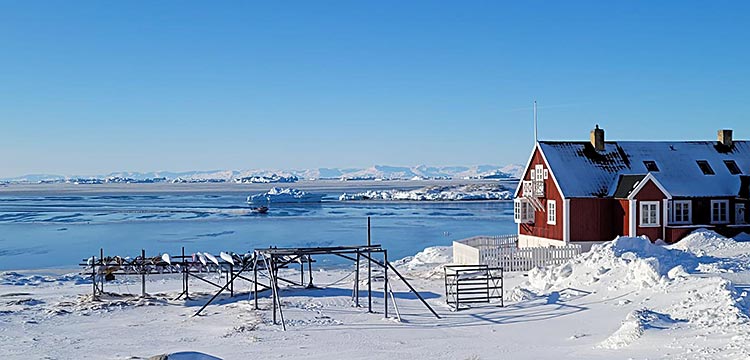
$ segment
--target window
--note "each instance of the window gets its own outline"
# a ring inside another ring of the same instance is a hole
[[[545,192],[544,173],[543,165],[537,164],[534,171],[535,176],[534,181],[534,197],[543,197]]]
[[[729,222],[729,215],[728,210],[729,206],[729,200],[711,200],[711,223],[718,224],[724,224]]]
[[[703,174],[706,175],[714,175],[715,173],[714,171],[708,162],[709,161],[703,160],[698,160],[696,161]]]
[[[732,175],[735,175],[742,174],[742,172],[735,161],[733,160],[724,160],[724,162],[727,168]]]
[[[535,173],[536,177],[535,180],[539,182],[543,181],[544,177],[543,176],[544,174],[543,165],[535,165]]]
[[[556,224],[556,201],[554,200],[548,200],[547,203],[547,224],[554,225]]]
[[[655,161],[643,161],[644,164],[646,168],[649,172],[658,172],[659,170],[659,169]]]
[[[640,226],[647,227],[659,226],[659,201],[641,201],[640,204]]]
[[[534,222],[534,212],[532,207],[527,200],[518,198],[514,200],[514,222],[519,223],[530,224]]]
[[[672,207],[673,213],[673,223],[678,224],[691,224],[691,200],[675,200]]]

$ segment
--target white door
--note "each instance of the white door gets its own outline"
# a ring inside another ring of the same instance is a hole
[[[746,224],[745,210],[745,204],[735,204],[735,223],[738,224]]]

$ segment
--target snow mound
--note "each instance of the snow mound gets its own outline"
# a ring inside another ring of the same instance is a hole
[[[725,237],[707,229],[697,229],[687,236],[675,244],[670,246],[670,248],[682,250],[694,253],[700,256],[714,253],[722,249],[735,248],[738,246],[738,242],[733,239]]]
[[[82,284],[90,284],[91,280],[90,277],[85,277],[75,273],[62,275],[58,277],[38,275],[26,275],[16,272],[4,272],[0,273],[0,285],[19,286],[38,286],[45,283],[57,283],[61,284],[66,283],[73,283],[77,285]]]
[[[645,332],[650,329],[666,329],[674,326],[679,321],[672,319],[668,314],[663,314],[647,309],[633,310],[627,315],[620,328],[601,343],[599,345],[600,348],[611,349],[619,349],[630,345],[637,340],[642,337]]]
[[[393,262],[394,266],[401,271],[407,273],[424,278],[437,278],[443,276],[443,265],[452,261],[452,246],[435,246],[426,248],[422,251],[413,256],[409,256]]]
[[[498,184],[473,184],[471,185],[443,186],[429,186],[413,190],[372,190],[350,194],[344,193],[339,198],[340,201],[362,200],[389,200],[412,201],[458,201],[481,200],[505,200],[512,199],[513,194],[504,187]]]
[[[563,286],[587,286],[599,281],[603,277],[611,278],[611,287],[616,288],[627,286],[639,288],[646,288],[664,284],[668,277],[670,270],[678,266],[691,271],[697,267],[698,261],[694,254],[653,244],[647,238],[631,237],[619,237],[613,241],[607,243],[596,245],[588,252],[562,265],[554,267],[532,269],[528,275],[529,289],[539,293],[544,293],[553,288]]]
[[[323,194],[313,194],[298,189],[290,188],[283,188],[275,187],[266,192],[252,195],[247,198],[247,202],[251,204],[259,204],[261,205],[269,203],[314,203],[322,201]]]
[[[648,329],[685,327],[707,336],[735,331],[740,332],[750,331],[748,292],[737,290],[731,281],[719,276],[728,269],[738,268],[737,262],[745,262],[746,257],[724,258],[697,254],[735,246],[736,242],[707,231],[699,231],[690,236],[685,243],[669,246],[655,245],[645,238],[620,237],[610,242],[593,246],[592,250],[562,265],[531,270],[528,274],[528,280],[511,291],[511,298],[518,301],[532,301],[550,297],[567,289],[577,289],[593,294],[600,294],[619,306],[637,306],[625,319],[621,327],[598,346],[602,348],[617,349],[628,346],[646,334]],[[714,269],[709,274],[704,269]]]

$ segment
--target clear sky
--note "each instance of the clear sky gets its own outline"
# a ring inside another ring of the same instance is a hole
[[[341,1],[200,1],[0,1],[0,178],[32,173],[97,174],[123,170],[128,171],[369,166],[373,164],[412,165],[504,164],[525,162],[533,142],[531,103],[537,98],[541,139],[586,139],[595,122],[607,130],[607,139],[715,139],[717,128],[734,128],[736,138],[750,138],[750,1],[507,1]]]

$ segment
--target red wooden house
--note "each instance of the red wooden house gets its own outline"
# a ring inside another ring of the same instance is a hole
[[[742,231],[750,232],[746,210],[750,205],[750,141],[732,141],[732,130],[719,130],[718,141],[661,141],[657,142],[625,141],[610,142],[604,140],[604,130],[597,127],[591,133],[591,142],[553,141],[537,141],[515,194],[514,218],[518,226],[519,246],[555,246],[573,243],[581,244],[586,249],[595,243],[614,239],[617,235],[634,236],[646,235],[653,241],[660,239],[670,243],[676,242],[697,228],[709,228],[731,237]]]

